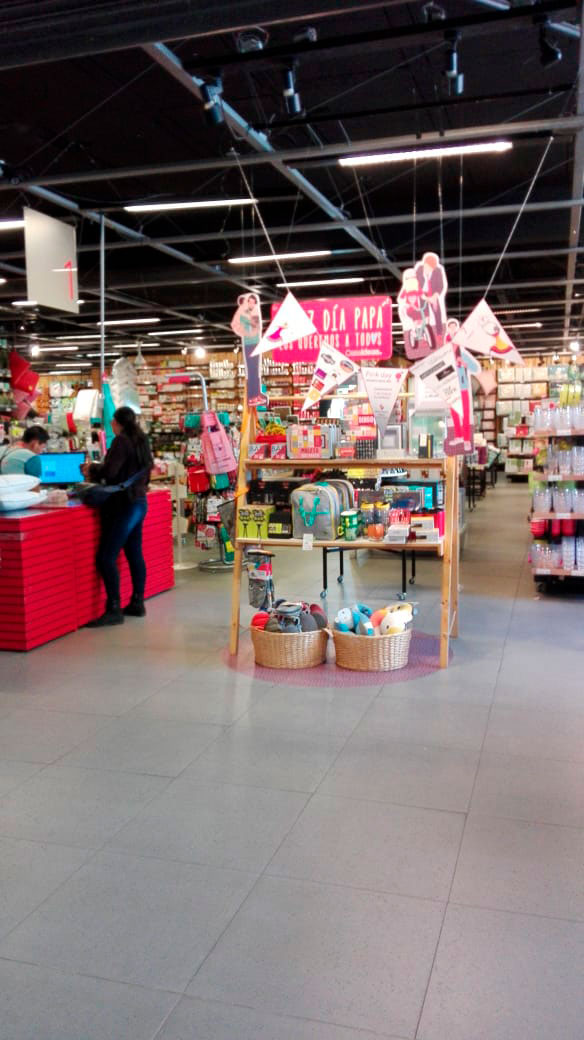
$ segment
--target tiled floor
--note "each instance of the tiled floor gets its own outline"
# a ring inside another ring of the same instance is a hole
[[[462,631],[450,669],[411,683],[378,681],[372,688],[306,689],[252,679],[224,667],[230,576],[180,572],[178,589],[150,603],[147,617],[110,631],[84,630],[28,655],[0,654],[0,1040],[515,1040],[582,1040],[584,1016],[584,717],[582,602],[561,597],[538,598],[526,563],[528,494],[524,487],[497,486],[470,519],[462,572]],[[399,560],[363,556],[348,565],[344,590],[332,579],[330,606],[357,598],[381,605],[397,591]],[[321,562],[315,555],[279,551],[275,567],[277,590],[291,598],[318,598]],[[438,629],[439,567],[429,559],[419,564],[419,628],[432,633]]]

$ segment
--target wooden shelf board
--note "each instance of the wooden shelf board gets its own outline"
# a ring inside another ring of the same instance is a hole
[[[443,540],[437,543],[431,543],[411,541],[404,543],[387,543],[365,539],[360,539],[351,542],[344,539],[327,541],[313,541],[313,549],[328,548],[341,548],[348,551],[359,549],[375,549],[383,551],[411,551],[431,553],[441,556],[443,555]],[[287,539],[263,539],[238,537],[235,542],[239,546],[256,546],[266,548],[273,546],[297,548],[302,548],[303,543],[302,539],[291,538]]]
[[[384,469],[401,467],[405,469],[409,468],[428,469],[443,469],[445,460],[441,459],[396,458],[384,460],[374,459],[343,459],[339,458],[327,459],[245,459],[245,467],[250,469],[271,468],[302,469],[341,469],[345,470],[362,469]]]

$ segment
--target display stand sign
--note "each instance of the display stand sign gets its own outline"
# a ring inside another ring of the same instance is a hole
[[[460,347],[478,354],[489,355],[495,359],[504,360],[518,364],[524,364],[524,360],[519,352],[486,301],[482,298],[453,337],[453,342]]]
[[[359,366],[326,342],[320,349],[309,390],[302,407],[303,411],[315,406],[323,396],[329,393],[337,386],[345,382],[358,372]]]
[[[40,212],[24,207],[27,290],[27,298],[43,306],[76,314],[79,314],[78,293],[76,233],[74,227]]]
[[[281,305],[277,309],[275,315],[272,307],[272,319],[268,328],[257,345],[253,353],[257,355],[280,348],[306,337],[310,337],[316,332],[316,328],[308,315],[293,294],[289,292]]]
[[[382,295],[329,298],[299,301],[313,328],[312,333],[304,333],[295,341],[289,340],[281,345],[276,345],[272,356],[274,361],[281,363],[316,362],[321,347],[327,343],[351,359],[374,362],[389,359],[392,355],[392,309],[390,296]],[[271,318],[280,318],[283,305],[272,304]]]
[[[440,397],[446,407],[454,410],[462,420],[463,407],[460,384],[457,369],[457,363],[453,348],[449,343],[430,355],[418,361],[411,367],[410,372],[419,378],[428,390]]]
[[[413,267],[405,270],[402,277],[402,286],[397,300],[398,312],[404,335],[404,345],[406,356],[411,360],[420,359],[437,350],[445,343],[446,329],[446,317],[445,298],[448,287],[446,273],[437,254],[432,252],[428,252],[423,255],[422,260]]]
[[[247,404],[251,406],[263,405],[267,403],[267,398],[261,389],[261,354],[255,353],[260,342],[262,329],[260,301],[258,296],[253,293],[246,293],[239,296],[237,302],[238,306],[231,322],[231,327],[234,333],[241,338],[246,380]]]
[[[408,369],[361,367],[361,373],[366,392],[373,410],[380,437],[383,438],[388,424],[391,413],[394,407],[401,387],[408,373]]]

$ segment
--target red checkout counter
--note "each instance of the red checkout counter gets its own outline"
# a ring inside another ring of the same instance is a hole
[[[105,606],[105,590],[94,566],[100,532],[99,511],[73,501],[67,507],[31,509],[0,515],[0,650],[27,651],[73,631],[101,615]],[[155,490],[148,493],[148,510],[144,525],[143,546],[147,570],[146,597],[151,597],[174,586],[172,508],[170,491]],[[132,589],[127,563],[123,551],[119,558],[122,604],[129,600]]]

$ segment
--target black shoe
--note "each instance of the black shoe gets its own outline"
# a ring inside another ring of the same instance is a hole
[[[146,614],[146,610],[143,599],[133,596],[123,611],[123,615],[134,617],[144,617]]]
[[[93,628],[97,628],[101,627],[119,625],[124,623],[124,615],[118,602],[107,606],[105,612],[101,616],[87,624],[86,627]]]

